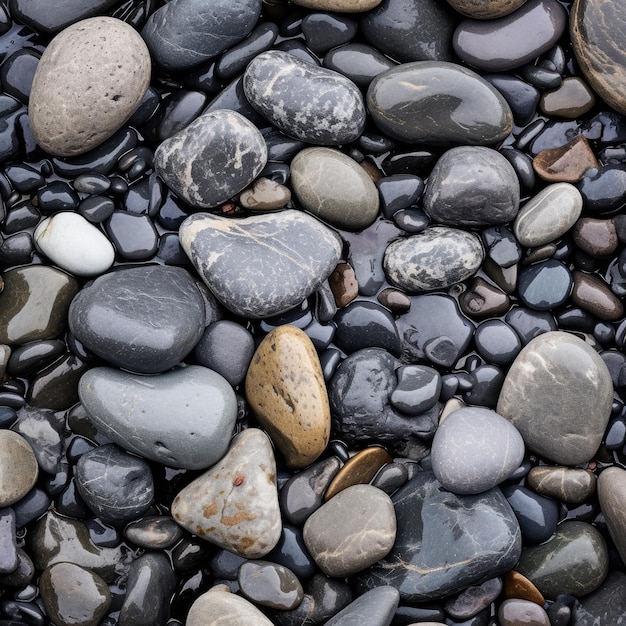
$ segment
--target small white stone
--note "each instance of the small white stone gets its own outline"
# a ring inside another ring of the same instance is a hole
[[[97,228],[80,215],[70,212],[61,212],[43,220],[37,227],[34,233],[34,241],[37,249],[51,260],[55,265],[77,276],[93,276],[101,274],[111,267],[114,261],[115,254],[113,246],[104,234]]]

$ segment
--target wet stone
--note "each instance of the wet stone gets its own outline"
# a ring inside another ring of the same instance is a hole
[[[390,403],[398,410],[409,415],[418,415],[433,407],[438,400],[441,390],[441,376],[435,369],[421,365],[407,365],[396,369],[397,385],[390,396]]]
[[[601,509],[605,517],[609,532],[623,561],[626,560],[626,518],[625,514],[626,492],[626,471],[618,467],[607,467],[600,475],[598,482],[598,495]]]
[[[477,352],[488,362],[498,365],[507,365],[513,361],[521,349],[522,345],[519,337],[515,331],[505,322],[501,320],[488,320],[481,323],[476,329],[474,336]]]
[[[124,534],[127,540],[140,547],[150,550],[166,549],[174,546],[183,536],[183,531],[174,521],[170,516],[146,516],[136,521],[129,523],[124,530]]]
[[[609,287],[602,279],[595,275],[577,271],[573,271],[573,287],[571,295],[571,300],[573,304],[591,313],[601,319],[611,321],[616,321],[621,319],[624,313],[624,308],[622,302],[612,292]]]
[[[347,44],[329,50],[324,56],[323,63],[324,67],[344,75],[361,88],[366,89],[374,78],[380,73],[395,66],[394,62],[380,53],[376,48],[360,43],[345,43]]]
[[[18,552],[16,537],[16,519],[14,510],[9,507],[0,508],[0,577],[10,575],[19,567],[20,559]]]
[[[595,103],[595,97],[592,90],[579,77],[566,77],[562,82],[560,87],[555,90],[546,92],[542,96],[540,103],[540,109],[546,115],[572,119],[579,118],[592,109]]]
[[[348,43],[355,36],[357,29],[357,25],[356,21],[348,17],[335,15],[331,13],[309,13],[302,21],[302,30],[308,47],[314,52],[322,55],[332,48]]]
[[[614,221],[609,219],[598,219],[588,217],[579,219],[576,223],[572,234],[574,241],[578,247],[588,254],[594,257],[599,258],[609,257],[616,251],[619,242]]]
[[[545,599],[533,583],[527,578],[520,573],[514,570],[510,570],[504,577],[504,593],[507,598],[516,598],[530,601],[542,607],[545,603]]]
[[[535,626],[551,626],[551,622],[546,611],[535,603],[520,599],[510,599],[504,601],[500,606],[498,613],[501,626],[515,626],[521,623],[532,624]]]
[[[348,263],[340,263],[331,274],[329,278],[329,284],[332,291],[336,306],[339,308],[345,307],[358,296],[358,283],[353,269]]]
[[[244,598],[220,587],[214,587],[207,592],[197,597],[192,605],[186,620],[186,626],[239,626],[244,623],[253,626],[273,626],[272,622],[258,609],[250,602]]]
[[[0,434],[0,507],[8,507],[18,502],[29,492],[36,482],[39,472],[39,467],[31,446],[23,436],[11,430],[1,429]]]
[[[470,586],[458,595],[454,596],[446,601],[444,606],[447,613],[454,618],[462,620],[472,618],[490,605],[501,593],[503,586],[502,580],[498,577],[489,579],[480,585]]]
[[[364,593],[326,622],[326,626],[357,626],[366,620],[372,626],[389,626],[392,621],[400,599],[397,590],[392,587],[383,585]]]
[[[559,182],[574,183],[579,181],[588,169],[600,167],[598,161],[585,137],[580,135],[563,146],[555,148],[548,148],[538,153],[533,160],[533,170],[544,180],[554,183]]]
[[[567,267],[562,263],[553,259],[533,264],[522,269],[519,274],[517,284],[519,296],[522,302],[530,308],[540,310],[551,310],[563,304],[569,296],[575,280]]]
[[[448,2],[454,9],[470,18],[481,19],[495,19],[510,14],[524,4],[527,0],[448,0]]]
[[[611,571],[601,586],[591,594],[582,599],[580,603],[575,603],[572,616],[574,626],[610,626],[618,624],[626,618],[626,573],[619,571]]]
[[[528,485],[540,494],[571,504],[578,504],[588,499],[596,492],[597,477],[589,470],[565,467],[539,466],[531,469],[527,477]]]
[[[291,199],[291,192],[288,187],[282,185],[277,182],[265,177],[259,177],[251,187],[244,190],[239,197],[239,201],[244,208],[256,211],[275,210],[285,207]]]
[[[512,508],[519,522],[523,540],[525,545],[536,545],[548,540],[556,530],[559,519],[559,509],[557,501],[538,494],[525,487],[517,485],[502,486],[502,491]]]
[[[480,277],[475,277],[468,289],[461,294],[459,298],[459,303],[463,312],[470,317],[477,319],[503,314],[510,309],[510,298],[498,287],[493,285]]]
[[[252,602],[275,609],[290,610],[296,607],[302,600],[304,592],[300,583],[295,575],[286,567],[271,562],[256,560],[258,561],[247,561],[240,566],[237,577],[241,590],[242,595]]]
[[[585,208],[588,213],[602,216],[615,214],[624,208],[624,200],[622,190],[626,180],[626,168],[621,164],[608,164],[597,169],[589,169],[577,185],[583,199]]]

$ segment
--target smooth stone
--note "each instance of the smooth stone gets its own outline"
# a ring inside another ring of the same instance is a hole
[[[536,545],[548,540],[556,530],[559,519],[559,507],[557,501],[538,494],[525,487],[517,485],[502,486],[502,490],[519,522],[523,541],[525,545]]]
[[[482,70],[491,71],[505,71],[517,68],[531,61],[554,46],[566,29],[568,21],[567,13],[557,0],[528,0],[516,11],[506,16],[493,20],[465,20],[456,28],[453,39],[454,50],[462,61]]]
[[[545,466],[538,466],[531,469],[527,477],[528,486],[541,494],[569,504],[579,504],[591,498],[596,491],[597,477],[590,470],[565,467]]]
[[[370,485],[354,485],[346,488],[329,500],[309,517],[304,524],[303,537],[308,550],[321,570],[328,576],[342,578],[352,575],[368,567],[387,555],[393,546],[396,534],[396,521],[392,502],[388,495],[381,490]]]
[[[564,145],[554,148],[548,148],[539,152],[532,161],[534,171],[544,180],[551,183],[565,182],[570,183],[578,182],[589,168],[598,168],[599,164],[586,138],[581,135]]]
[[[581,600],[581,602],[574,605],[572,617],[574,626],[612,626],[622,623],[626,620],[626,574],[621,571],[611,571],[601,586],[595,591]]]
[[[533,583],[527,578],[515,570],[511,570],[504,576],[504,593],[507,598],[512,599],[516,598],[530,601],[543,607],[545,603],[545,599]]]
[[[83,20],[66,28],[54,38],[44,51],[35,73],[29,100],[29,118],[31,130],[40,147],[55,156],[71,156],[83,154],[101,144],[123,126],[141,102],[150,82],[151,61],[148,49],[136,30],[121,20],[100,16]]]
[[[31,446],[23,436],[11,430],[0,429],[0,508],[7,507],[19,502],[34,486],[39,473],[39,467]]]
[[[130,523],[124,528],[124,535],[127,540],[140,547],[150,550],[155,550],[171,548],[181,540],[183,536],[183,531],[174,521],[170,516],[147,516]]]
[[[610,535],[623,561],[626,561],[626,470],[615,466],[606,468],[600,475],[598,481],[598,496],[602,512],[605,518]]]
[[[382,0],[296,0],[293,4],[320,11],[330,11],[346,13],[361,12],[369,11],[379,5]]]
[[[503,588],[503,584],[501,579],[497,577],[489,579],[480,585],[470,586],[461,593],[446,600],[444,605],[446,613],[457,619],[468,619],[473,617],[489,606],[500,594]]]
[[[442,386],[441,377],[437,370],[423,365],[407,365],[396,369],[397,385],[391,394],[389,399],[391,404],[400,411],[409,415],[418,415],[432,408],[438,401]]]
[[[611,290],[609,286],[600,278],[595,275],[577,271],[573,271],[573,286],[571,294],[571,300],[573,304],[587,311],[600,319],[610,321],[618,321],[623,317],[624,309],[622,302]]]
[[[563,304],[570,296],[575,280],[566,265],[553,259],[548,260],[533,264],[521,269],[518,276],[517,288],[520,299],[525,305],[532,309],[543,310],[551,310]]]
[[[61,0],[55,4],[54,11],[49,11],[49,4],[44,0],[10,0],[9,5],[11,15],[21,23],[25,24],[36,31],[46,33],[55,33],[76,22],[106,11],[115,4],[117,0],[87,0],[78,4],[73,0]]]
[[[419,472],[392,496],[397,519],[397,537],[391,552],[377,564],[359,575],[357,580],[362,590],[385,585],[397,587],[404,602],[423,603],[462,591],[469,585],[477,584],[504,573],[514,566],[520,556],[521,542],[518,524],[504,497],[497,488],[478,495],[458,496],[445,490],[430,471]],[[430,540],[435,535],[438,541]]]
[[[402,142],[441,146],[465,144],[474,145],[492,145],[502,140],[510,133],[512,126],[512,115],[509,105],[496,89],[472,70],[452,63],[433,61],[424,61],[400,65],[380,74],[373,80],[367,92],[367,105],[373,120],[383,133]]]
[[[244,624],[251,626],[273,626],[272,622],[258,609],[250,602],[244,598],[218,587],[212,589],[196,598],[190,609],[184,626],[240,626]]]
[[[527,0],[446,0],[454,9],[470,18],[489,20],[505,16],[516,10],[524,4]]]
[[[306,63],[288,53],[277,50],[271,50],[258,55],[248,66],[244,74],[243,85],[245,96],[253,107],[277,128],[288,136],[316,145],[337,145],[355,141],[363,131],[366,113],[361,93],[354,83],[344,76],[333,71]]]
[[[517,429],[494,411],[476,407],[466,407],[453,412],[440,422],[432,443],[431,456],[432,471],[445,488],[454,493],[461,495],[482,493],[505,480],[518,468],[524,457],[524,443]]]
[[[106,223],[106,232],[116,249],[118,256],[127,261],[140,261],[150,259],[156,254],[158,247],[158,233],[149,215],[145,214],[137,214],[124,210],[114,211]]]
[[[536,604],[522,599],[508,599],[501,604],[498,610],[498,616],[501,626],[517,626],[520,624],[529,624],[533,626],[551,626],[551,622],[545,610]]]
[[[331,420],[328,396],[319,359],[311,341],[303,331],[294,326],[284,325],[273,330],[265,337],[255,352],[247,372],[245,383],[245,392],[250,408],[263,428],[267,430],[274,444],[283,456],[288,467],[295,468],[305,468],[318,458],[326,448],[330,437]]]
[[[8,359],[6,366],[6,371],[13,375],[32,375],[46,365],[60,357],[65,351],[66,346],[64,342],[60,340],[42,340],[27,343],[9,352]]]
[[[251,187],[244,190],[239,197],[239,201],[242,207],[252,210],[262,211],[279,209],[285,207],[291,199],[291,192],[289,188],[277,182],[265,177],[259,177]]]
[[[83,406],[96,429],[128,451],[170,467],[180,467],[188,469],[203,469],[217,462],[227,450],[237,414],[237,401],[231,386],[219,374],[200,366],[191,365],[155,376],[148,377],[103,367],[93,368],[83,375],[79,384],[79,395]]]
[[[199,537],[246,558],[260,558],[268,554],[278,543],[281,533],[281,519],[276,484],[276,469],[273,451],[268,436],[258,429],[248,428],[234,438],[228,451],[221,461],[178,493],[172,504],[171,513],[176,522]]]
[[[625,204],[622,190],[626,181],[626,168],[622,163],[603,165],[597,169],[589,169],[577,185],[583,199],[585,209],[588,213],[602,216],[615,214],[623,209]]]
[[[432,221],[452,226],[469,227],[480,227],[509,222],[515,219],[519,208],[520,190],[517,175],[508,160],[495,150],[480,146],[460,146],[446,151],[438,160],[429,177],[423,201],[424,211]]]
[[[445,5],[434,0],[384,0],[377,8],[363,17],[360,22],[360,31],[368,42],[387,56],[402,63],[414,61],[451,61],[453,57],[451,41],[455,23],[455,16]]]
[[[330,50],[324,55],[323,67],[344,75],[362,89],[366,89],[372,81],[378,74],[395,66],[394,62],[382,54],[375,48],[362,43],[347,43]]]
[[[304,592],[301,584],[293,572],[284,566],[266,561],[245,561],[239,568],[237,578],[242,595],[252,602],[275,609],[288,610],[294,609],[302,600]]]
[[[321,147],[314,147],[300,151],[291,162],[291,186],[303,208],[324,221],[336,227],[351,230],[361,230],[372,224],[378,215],[379,205],[379,196],[375,185],[362,167],[348,156],[337,150]]]
[[[521,245],[529,247],[537,247],[551,242],[557,239],[567,232],[576,222],[580,216],[583,206],[583,199],[577,188],[568,183],[556,183],[547,186],[521,207],[513,225],[513,231]]]
[[[545,115],[570,119],[575,119],[581,117],[591,110],[595,104],[595,96],[589,86],[579,78],[573,76],[563,79],[561,86],[554,90],[543,93],[539,104],[541,110]]]
[[[597,352],[576,336],[560,331],[543,333],[528,343],[515,360],[508,373],[501,390],[496,410],[519,430],[529,451],[555,463],[574,465],[590,460],[600,445],[611,411],[613,387],[609,371]]]
[[[621,42],[621,34],[626,17],[626,7],[620,3],[607,3],[600,0],[577,0],[572,7],[570,19],[570,36],[576,59],[583,73],[596,93],[610,106],[622,114],[626,113],[626,60]]]
[[[339,16],[332,13],[313,12],[306,15],[302,21],[301,29],[306,41],[307,47],[317,54],[323,55],[331,49],[347,43],[353,39],[356,34],[357,28],[357,22],[351,18],[346,16]]]
[[[286,210],[281,212],[234,219],[202,213],[192,215],[183,222],[179,232],[182,247],[213,294],[230,310],[243,317],[266,318],[289,310],[311,295],[332,272],[340,258],[342,246],[337,235],[313,217],[295,210]],[[247,260],[246,264],[239,263],[242,254]]]
[[[9,507],[0,508],[0,583],[3,576],[11,575],[17,569],[20,564],[20,557],[18,552],[16,530],[16,518],[14,510]]]
[[[95,573],[73,563],[58,563],[48,568],[42,573],[39,583],[42,600],[50,619],[59,626],[92,626],[99,623],[106,615],[111,603],[111,594],[105,581]]]
[[[578,220],[574,227],[573,234],[574,243],[581,249],[588,254],[596,258],[603,258],[610,257],[616,250],[619,244],[616,226],[614,221],[610,219],[597,219],[589,217],[585,217]]]
[[[515,123],[519,126],[525,126],[531,122],[535,115],[540,98],[540,92],[532,85],[518,77],[508,74],[494,73],[496,74],[483,74],[483,78],[495,87],[503,96],[511,108]]]
[[[344,308],[358,296],[358,282],[354,270],[351,265],[344,263],[339,263],[329,277],[328,281],[337,308]]]
[[[33,265],[8,269],[3,274],[4,288],[0,296],[0,344],[19,345],[32,341],[54,339],[66,329],[67,312],[71,301],[79,288],[78,281],[63,272],[51,267]]]
[[[445,289],[474,275],[480,267],[484,258],[484,250],[479,237],[469,232],[445,226],[433,226],[415,235],[397,240],[387,246],[383,262],[384,271],[391,284],[412,293]]]
[[[459,297],[459,302],[461,309],[465,314],[474,319],[497,316],[506,313],[510,307],[510,300],[506,293],[497,286],[493,285],[482,278],[477,276],[472,281],[471,285]]]
[[[82,289],[72,302],[69,313],[69,326],[75,337],[88,349],[113,365],[137,372],[146,373],[163,372],[178,364],[194,347],[202,335],[206,318],[204,302],[196,283],[186,270],[175,267],[154,265],[126,268],[100,276],[90,285]]]
[[[113,247],[103,233],[79,214],[67,212],[61,212],[43,220],[38,226],[33,235],[34,241],[38,250],[49,258],[55,265],[72,274],[79,276],[90,276],[99,275],[107,271],[113,263],[115,255]]]
[[[153,58],[157,64],[166,70],[175,72],[187,70],[209,60],[241,41],[252,31],[258,20],[261,8],[261,0],[237,0],[233,2],[221,0],[207,4],[198,0],[174,0],[152,13],[141,32]]]
[[[320,572],[307,550],[302,537],[302,528],[289,524],[284,524],[279,540],[275,547],[267,556],[267,560],[286,566],[296,574],[300,580],[306,580],[312,577],[316,573]]]
[[[415,206],[422,195],[425,187],[423,180],[417,176],[408,174],[397,174],[380,178],[376,183],[380,196],[381,206],[383,213],[387,219],[392,219],[395,214],[401,210],[410,209]]]
[[[577,521],[566,521],[559,525],[556,532],[550,540],[539,546],[528,547],[524,549],[516,569],[532,581],[546,598],[554,600],[558,594],[567,594],[582,596],[592,592],[605,580],[609,567],[609,556],[605,542],[599,531],[588,523]]]
[[[114,526],[123,525],[138,518],[147,511],[154,501],[154,493],[155,487],[151,469],[145,461],[125,452],[113,444],[105,444],[85,453],[78,460],[74,472],[77,490],[89,508],[104,522]]]
[[[365,623],[371,626],[389,626],[392,621],[400,599],[399,593],[391,586],[381,586],[365,592],[326,622],[326,626],[358,626]]]
[[[238,112],[218,109],[206,112],[182,130],[161,143],[155,152],[154,161],[155,171],[173,191],[191,205],[198,208],[213,208],[228,200],[249,185],[262,171],[267,161],[267,147],[261,134],[255,126]]]
[[[496,319],[490,319],[479,324],[474,333],[474,340],[478,354],[488,362],[501,366],[510,364],[521,350],[522,345],[519,337],[515,331],[504,321]]]

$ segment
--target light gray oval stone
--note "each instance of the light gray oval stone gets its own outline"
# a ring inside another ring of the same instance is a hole
[[[301,150],[291,162],[291,185],[303,208],[330,224],[339,228],[351,230],[361,230],[372,224],[378,215],[379,205],[378,191],[373,181],[358,163],[338,150],[320,147]]]
[[[515,218],[519,209],[520,189],[518,178],[509,161],[497,151],[490,148],[478,146],[461,146],[450,149],[439,158],[429,177],[424,197],[424,210],[432,221],[453,226],[481,227],[509,222]]]
[[[243,626],[273,626],[273,623],[250,602],[244,598],[220,587],[216,587],[198,597],[193,603],[186,619],[185,626]]]
[[[462,495],[469,494],[477,494],[488,490],[505,480],[518,468],[524,457],[524,443],[521,435],[513,425],[494,411],[476,407],[466,407],[452,412],[442,420],[434,436],[431,451],[432,470],[439,481],[451,492]]]
[[[231,311],[244,317],[259,318],[269,317],[289,310],[311,295],[331,273],[340,259],[342,248],[339,236],[315,218],[296,210],[286,210],[280,212],[235,219],[203,213],[195,214],[186,219],[181,226],[179,232],[182,247],[213,294]]]
[[[512,423],[520,432],[528,449],[544,459],[565,465],[576,465],[589,461],[598,449],[611,413],[613,390],[611,376],[606,365],[596,351],[576,336],[560,331],[552,331],[540,335],[528,343],[515,359],[504,381],[497,404],[497,412]]]
[[[447,288],[474,275],[481,265],[484,258],[484,251],[479,237],[470,232],[443,226],[435,226],[409,237],[399,239],[391,243],[386,249],[383,261],[384,271],[391,283],[410,292],[415,293]]]
[[[110,368],[99,367],[91,369],[82,376],[79,385],[79,396],[84,408],[97,430],[128,451],[168,466],[189,469],[203,469],[219,461],[227,451],[237,415],[237,401],[232,387],[218,374],[204,367],[192,365],[154,376],[142,376]]]
[[[570,229],[578,219],[582,211],[583,205],[583,199],[578,189],[569,183],[555,183],[548,186],[530,199],[519,211],[513,225],[513,232],[521,245],[529,247],[537,247],[551,242],[557,239]]]
[[[365,592],[326,622],[326,626],[361,626],[365,624],[369,626],[389,626],[393,619],[400,600],[400,593],[393,587],[383,585]]]
[[[364,128],[366,112],[361,93],[354,83],[339,73],[307,63],[288,53],[272,49],[259,55],[248,65],[244,75],[243,86],[245,96],[253,107],[281,131],[291,137],[314,144],[323,145],[337,145],[351,142],[360,136]]]
[[[237,112],[220,109],[203,114],[181,131],[160,144],[155,153],[154,162],[155,171],[174,192],[193,206],[200,208],[216,207],[244,189],[257,177],[267,162],[267,149],[264,138],[253,124]]]
[[[46,48],[37,67],[33,80],[29,103],[29,121],[35,140],[45,151],[58,156],[70,156],[82,154],[97,146],[116,132],[128,119],[139,105],[149,85],[151,73],[151,59],[147,46],[135,29],[119,19],[101,16],[86,19],[69,26],[56,36]]]

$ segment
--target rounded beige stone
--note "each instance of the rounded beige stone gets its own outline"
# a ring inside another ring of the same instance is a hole
[[[348,13],[369,11],[381,4],[382,0],[293,0],[294,4],[308,8],[321,11],[331,11]]]
[[[186,626],[240,626],[244,624],[248,626],[272,626],[272,622],[251,603],[240,596],[225,590],[220,586],[212,589],[198,597],[192,605],[185,622]]]
[[[0,430],[0,507],[7,507],[17,502],[29,492],[37,480],[39,469],[33,450],[26,440],[16,432],[9,430]]]
[[[37,143],[46,151],[57,156],[72,156],[84,153],[96,147],[123,126],[139,105],[149,85],[151,69],[151,61],[148,49],[140,35],[130,26],[118,19],[109,17],[94,17],[76,23],[63,30],[49,44],[41,58],[34,76],[30,97],[29,114],[30,124]]]

